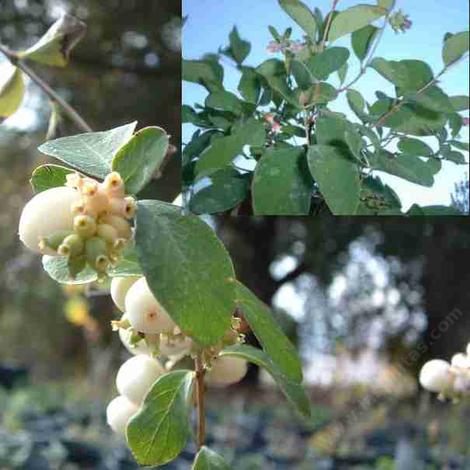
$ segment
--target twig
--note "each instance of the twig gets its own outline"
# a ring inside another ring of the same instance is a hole
[[[199,353],[195,359],[196,381],[196,390],[197,422],[197,444],[198,450],[204,445],[205,441],[205,436],[206,432],[205,427],[205,404],[204,395],[205,389],[204,380],[205,370],[201,355]]]
[[[56,91],[52,89],[48,83],[41,78],[24,62],[19,58],[17,54],[0,43],[0,50],[10,62],[21,70],[35,83],[36,83],[51,100],[59,105],[68,116],[77,126],[79,128],[85,132],[91,132],[92,130],[85,120],[81,117],[77,111],[62,98],[58,95]]]
[[[429,82],[417,91],[415,96],[419,96],[425,91],[436,83],[438,82],[439,78],[443,75],[452,67],[458,63],[462,60],[467,57],[467,53],[461,57],[453,62],[444,67],[442,71],[435,77]],[[405,98],[399,101],[386,113],[375,123],[370,128],[374,128],[378,126],[382,126],[387,119],[393,114],[401,109],[403,105],[407,103],[407,99]]]
[[[320,52],[324,51],[325,46],[331,26],[332,21],[334,13],[339,2],[339,0],[333,0],[333,2],[331,10],[328,16],[328,18],[324,33],[321,44],[320,45]]]

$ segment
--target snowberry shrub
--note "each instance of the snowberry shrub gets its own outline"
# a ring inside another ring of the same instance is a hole
[[[341,0],[332,0],[332,8],[325,17],[318,8],[312,10],[301,0],[279,0],[279,5],[304,32],[303,38],[292,39],[291,27],[282,33],[269,26],[273,39],[268,45],[267,54],[277,54],[254,67],[245,63],[251,48],[234,27],[229,37],[229,46],[199,60],[183,60],[183,80],[204,86],[208,94],[203,104],[185,104],[182,110],[183,121],[198,128],[183,151],[183,175],[188,209],[195,214],[228,212],[261,215],[315,215],[324,211],[339,215],[404,215],[399,197],[375,172],[384,172],[421,186],[432,187],[445,161],[460,165],[468,165],[463,152],[468,152],[468,143],[458,140],[460,129],[469,122],[460,113],[469,109],[469,96],[448,96],[438,83],[444,73],[468,56],[469,32],[447,33],[444,38],[442,69],[436,74],[426,62],[419,60],[389,60],[375,55],[385,28],[390,27],[396,32],[404,32],[413,26],[407,15],[395,8],[395,0],[377,0],[376,4],[359,4],[341,10]],[[396,87],[393,96],[378,90],[369,103],[354,86],[367,73],[378,74]],[[224,87],[224,71],[220,58],[230,59],[241,74],[237,92]],[[415,203],[406,215],[444,215],[459,214],[453,208],[440,206],[420,207]],[[332,110],[336,99],[345,94],[351,112],[347,115]],[[351,48],[336,44],[336,40],[351,37]],[[434,145],[430,146],[420,137],[433,137]]]
[[[246,373],[248,361],[264,367],[273,377],[300,416],[308,417],[310,413],[309,401],[302,387],[302,370],[296,351],[274,320],[268,308],[248,289],[236,280],[231,258],[210,227],[196,215],[183,215],[179,207],[157,200],[138,200],[136,195],[150,180],[151,174],[158,170],[168,147],[168,136],[161,128],[151,127],[135,131],[136,122],[106,131],[86,133],[45,142],[38,150],[64,162],[67,166],[47,164],[34,170],[31,181],[36,194],[24,207],[19,226],[20,239],[30,249],[42,254],[44,270],[55,280],[65,284],[86,284],[111,278],[110,293],[117,310],[117,318],[112,324],[124,346],[132,355],[119,369],[116,379],[117,397],[110,402],[106,410],[107,422],[116,433],[124,436],[137,461],[142,465],[158,466],[175,459],[186,445],[191,433],[192,421],[196,423],[198,449],[194,469],[206,468],[204,462],[220,463],[222,458],[204,446],[205,438],[204,404],[206,387],[225,387],[240,381]],[[263,348],[259,349],[244,344],[240,315],[244,316]],[[195,365],[188,370],[188,360]]]

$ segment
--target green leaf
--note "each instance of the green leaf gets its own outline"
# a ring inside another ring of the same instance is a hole
[[[21,71],[7,62],[0,65],[0,122],[7,118],[17,111],[21,104],[24,96],[24,92],[25,88],[24,84],[23,75]]]
[[[291,72],[294,77],[297,84],[302,90],[308,89],[315,81],[313,76],[307,65],[303,62],[299,60],[292,60],[291,65]]]
[[[453,96],[449,98],[454,109],[454,111],[464,111],[469,109],[470,107],[470,97],[468,96]]]
[[[197,214],[211,214],[226,211],[234,207],[243,201],[247,195],[248,189],[248,180],[235,170],[231,168],[227,168],[215,172],[210,175],[212,184],[198,191],[192,195],[189,205],[190,211]]]
[[[413,93],[405,94],[405,99],[410,102],[416,103],[425,108],[441,113],[450,113],[454,112],[454,108],[447,94],[444,93],[442,89],[437,86],[431,86],[423,92],[419,93]]]
[[[414,60],[389,61],[382,58],[375,58],[371,61],[370,66],[386,79],[399,88],[398,95],[400,95],[407,91],[418,91],[434,79],[432,70],[429,65],[422,61]]]
[[[206,107],[229,112],[236,114],[241,114],[243,111],[243,104],[237,96],[227,91],[223,90],[221,91],[214,91],[208,95],[205,101],[205,105]]]
[[[222,88],[223,73],[223,69],[221,70],[212,62],[208,60],[186,60],[182,59],[182,80],[203,85],[210,90]]]
[[[135,239],[139,261],[150,288],[164,308],[184,333],[203,345],[211,345],[217,342],[230,327],[234,304],[235,293],[234,280],[235,276],[231,260],[224,247],[210,227],[195,215],[182,216],[180,207],[157,201],[146,200],[138,202]]]
[[[124,180],[127,193],[136,194],[148,184],[154,174],[160,167],[164,160],[169,144],[169,138],[165,131],[159,127],[147,127],[140,130],[126,143],[118,150],[112,161],[112,170],[118,172]]]
[[[67,14],[65,14],[55,22],[41,39],[30,48],[25,51],[19,53],[19,58],[35,61],[46,65],[63,67],[67,65],[69,57],[71,51],[86,33],[86,25],[81,21]]]
[[[379,177],[368,176],[362,180],[361,203],[357,215],[379,215],[384,210],[396,209],[400,212],[401,206],[401,202],[398,196],[391,187],[383,183]]]
[[[314,77],[320,80],[325,80],[334,72],[340,69],[348,60],[350,53],[348,49],[343,47],[331,47],[318,54],[314,55],[311,59],[308,60],[307,65]]]
[[[247,67],[243,67],[242,71],[242,75],[239,84],[238,89],[242,97],[247,101],[253,103],[257,103],[259,99],[261,90],[261,86],[259,78],[257,74],[253,68]]]
[[[42,165],[36,168],[33,172],[30,181],[31,184],[35,193],[38,193],[54,187],[64,186],[66,182],[66,178],[67,174],[74,173],[74,170],[58,165],[46,164],[48,165]]]
[[[426,157],[434,154],[434,151],[425,143],[420,140],[416,139],[408,138],[402,138],[398,144],[398,149],[402,152],[406,154]]]
[[[253,207],[255,215],[305,215],[309,214],[313,184],[310,177],[303,147],[288,147],[277,149],[270,149],[266,151],[257,164],[254,175],[252,188],[253,198]]]
[[[190,402],[194,377],[194,372],[186,370],[177,370],[165,374],[159,377],[148,392],[140,409],[131,419],[126,430],[128,444],[135,458],[140,465],[147,466],[153,466],[162,465],[176,458],[184,448],[190,435],[189,419],[191,408]]]
[[[389,152],[383,150],[376,155],[376,159],[373,165],[376,170],[382,171],[392,175],[397,176],[411,182],[427,187],[432,187],[434,183],[433,172],[432,168],[425,162],[415,156],[405,155],[401,155],[395,156]]]
[[[381,7],[390,10],[395,6],[396,0],[377,0],[377,4]]]
[[[39,147],[39,151],[46,155],[54,157],[68,164],[74,168],[87,174],[99,178],[103,178],[112,171],[112,161],[115,154],[119,148],[131,138],[137,123],[133,122],[107,131],[95,132],[87,133],[64,137],[46,142]]]
[[[256,72],[266,80],[270,88],[279,94],[285,100],[294,107],[298,108],[299,104],[294,94],[293,90],[290,89],[287,83],[287,77],[284,63],[282,61],[275,59],[269,59],[256,68]]]
[[[312,12],[304,3],[299,0],[279,0],[280,7],[314,40],[317,28],[315,18]]]
[[[379,6],[365,5],[356,5],[335,15],[331,23],[328,39],[331,42],[343,36],[354,32],[360,29],[383,16],[387,13],[387,10]]]
[[[443,52],[443,60],[446,66],[448,66],[461,58],[464,54],[468,52],[469,48],[469,31],[464,31],[451,36],[444,41]]]
[[[249,54],[251,49],[251,45],[248,41],[242,40],[238,32],[238,29],[234,26],[229,36],[230,46],[227,51],[239,66],[246,58]]]
[[[352,89],[347,90],[347,99],[349,106],[359,119],[364,122],[367,121],[367,115],[364,110],[366,105],[366,102],[360,92]]]
[[[448,122],[452,132],[452,137],[456,137],[459,133],[463,126],[463,119],[461,115],[457,113],[453,113],[449,115],[448,116]]]
[[[52,256],[46,255],[42,257],[42,264],[45,271],[52,279],[61,284],[86,284],[97,280],[97,273],[88,266],[75,277],[74,279],[70,277],[69,273],[67,257],[61,256]]]
[[[120,260],[117,265],[108,269],[108,275],[111,277],[143,276],[142,270],[139,263],[137,254],[134,245],[128,245],[125,249]]]
[[[271,311],[268,306],[258,299],[258,297],[242,284],[236,281],[237,304],[241,309],[247,322],[273,364],[278,368],[281,373],[291,380],[301,382],[302,380],[302,369],[299,357],[295,348],[274,319]]]
[[[464,151],[469,151],[469,143],[467,142],[462,142],[454,140],[447,142],[454,147]]]
[[[356,129],[350,128],[345,131],[345,140],[353,156],[362,164],[363,161],[361,157],[361,152],[363,148],[364,144],[362,137]]]
[[[337,74],[338,72],[338,76],[341,85],[344,83],[347,75],[348,69],[348,63],[346,62],[338,69]]]
[[[191,470],[230,470],[230,468],[223,458],[218,454],[205,446],[203,446],[197,454]]]
[[[271,359],[264,351],[245,344],[241,344],[228,347],[221,351],[221,356],[239,357],[255,364],[267,370],[276,382],[288,400],[302,416],[309,418],[311,414],[311,408],[309,399],[304,389],[299,381],[290,379],[280,372],[278,368],[273,363]]]
[[[264,123],[253,118],[251,118],[241,124],[238,128],[234,129],[231,135],[211,140],[211,146],[202,153],[196,165],[196,171],[199,173],[204,172],[205,175],[212,173],[216,170],[224,167],[231,162],[234,158],[242,153],[242,150],[245,145],[260,146],[264,145],[266,133]]]
[[[319,104],[325,104],[331,101],[335,100],[338,95],[337,90],[333,86],[328,83],[324,82],[320,82],[313,85],[307,90],[301,92],[299,99],[300,103],[304,106],[309,106]]]
[[[379,30],[380,29],[372,25],[368,25],[352,33],[351,40],[352,47],[355,54],[361,62],[365,59],[370,50],[370,49]]]
[[[307,155],[310,171],[314,179],[318,185],[321,193],[324,198],[327,205],[334,215],[353,215],[358,207],[360,192],[359,171],[357,166],[351,158],[341,148],[324,145],[314,145],[309,148]]]
[[[412,216],[450,216],[455,215],[460,216],[464,216],[465,214],[461,212],[457,209],[453,207],[443,206],[433,206],[421,207],[415,204],[411,207],[407,213],[407,215]]]
[[[442,145],[440,149],[440,152],[443,158],[457,164],[466,164],[465,156],[461,153],[457,151],[450,149],[452,148],[448,145]]]

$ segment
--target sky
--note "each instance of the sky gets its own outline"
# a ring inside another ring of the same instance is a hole
[[[235,24],[241,36],[252,43],[252,50],[245,63],[254,66],[269,58],[282,57],[266,53],[266,46],[272,38],[266,26],[273,25],[280,31],[293,26],[293,39],[301,39],[303,33],[283,11],[276,0],[183,0],[183,13],[187,18],[183,31],[183,58],[188,59],[199,59],[204,53],[217,52],[218,47],[228,45],[228,34]],[[468,29],[468,0],[450,0],[446,2],[439,0],[397,0],[396,8],[401,8],[413,22],[413,28],[405,34],[396,34],[388,27],[375,55],[392,60],[419,59],[426,61],[437,75],[443,66],[441,55],[443,38],[446,32],[460,32]],[[443,169],[435,178],[435,185],[431,188],[425,188],[386,174],[379,175],[398,192],[405,211],[415,202],[422,206],[440,204],[449,205],[455,183],[463,179],[468,167],[444,161]],[[449,95],[469,94],[468,60],[451,69],[441,80],[441,85]],[[393,96],[393,87],[371,69],[362,80],[354,87],[373,103],[373,92],[380,89]],[[183,83],[183,102],[187,104],[202,103],[207,94],[204,88],[195,84]],[[225,88],[236,93],[239,74],[227,59],[225,63]],[[331,0],[303,0],[310,8],[319,7],[323,12],[330,11]],[[335,110],[350,113],[344,95],[331,106]],[[194,128],[186,123],[183,127],[183,142],[189,141]],[[341,0],[338,8],[343,9],[359,3],[357,0]],[[349,46],[351,41],[349,37],[336,41],[337,46]],[[350,68],[347,81],[356,75],[355,68]],[[468,142],[468,127],[460,136]],[[424,138],[431,145],[436,139]],[[360,3],[376,3],[364,1]]]

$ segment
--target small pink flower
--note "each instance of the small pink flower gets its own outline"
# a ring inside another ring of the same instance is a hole
[[[265,121],[271,124],[275,123],[274,122],[274,115],[271,113],[266,113],[264,116]]]
[[[276,134],[280,132],[281,130],[281,124],[275,121],[274,121],[271,128],[272,132]]]
[[[301,51],[304,47],[304,45],[297,41],[296,42],[292,42],[289,47],[290,51],[296,53]]]
[[[268,52],[272,53],[276,53],[281,51],[282,50],[282,46],[278,43],[275,41],[271,41],[268,43],[267,50]]]
[[[465,117],[464,119],[463,117],[463,126],[464,126],[468,127],[470,124],[470,119],[469,117]]]

